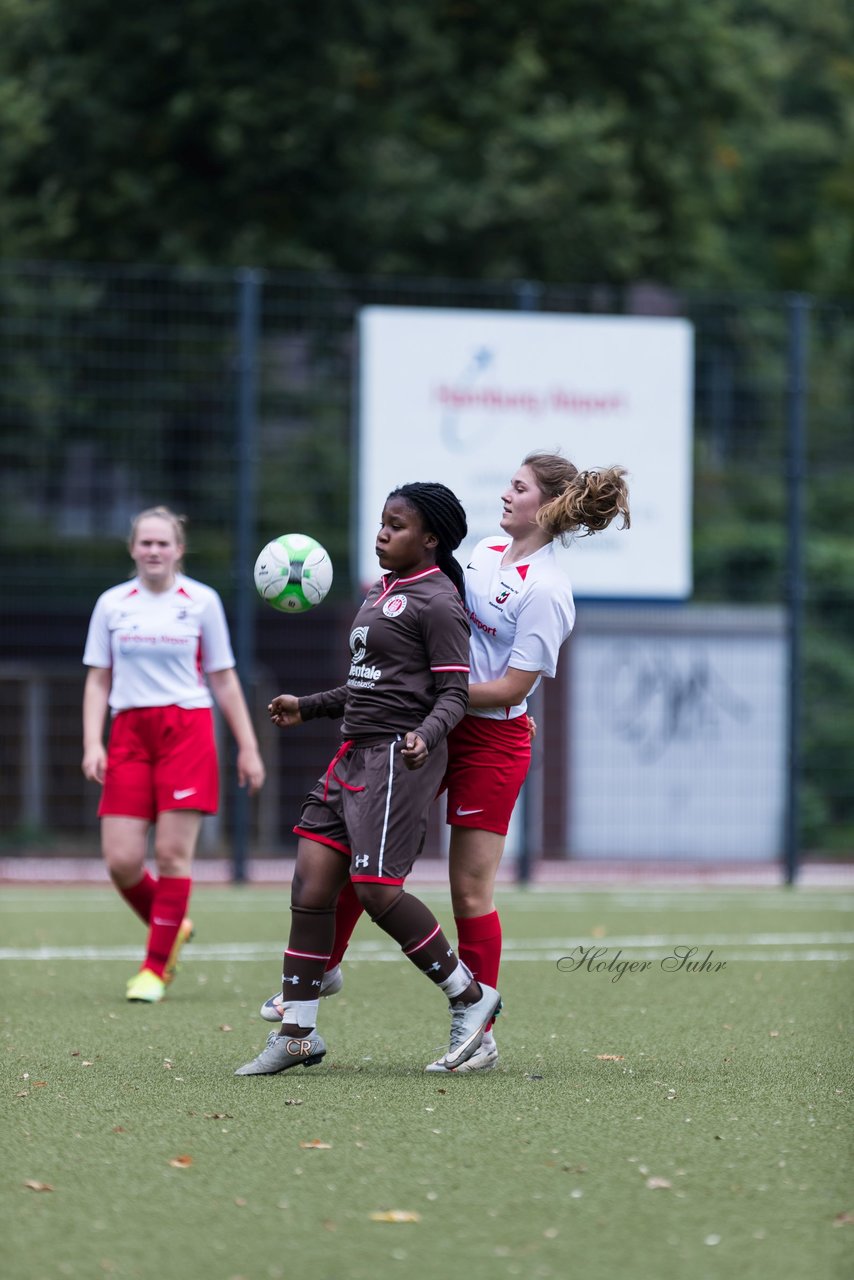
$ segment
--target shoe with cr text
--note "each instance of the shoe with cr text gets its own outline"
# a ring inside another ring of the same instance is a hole
[[[296,1066],[308,1067],[319,1063],[326,1053],[326,1044],[315,1030],[307,1031],[303,1037],[293,1037],[274,1030],[268,1034],[266,1046],[256,1058],[237,1069],[234,1074],[238,1076],[274,1074]]]
[[[451,1029],[449,1050],[440,1061],[447,1070],[456,1070],[475,1055],[480,1047],[490,1023],[501,1011],[502,1003],[499,991],[481,982],[481,998],[473,1004],[451,1003]]]
[[[173,980],[178,968],[178,959],[183,945],[191,940],[194,934],[194,927],[192,921],[189,917],[185,917],[181,923],[163,973],[163,980],[168,986]]]
[[[442,1058],[428,1064],[425,1069],[427,1073],[457,1074],[489,1071],[497,1065],[499,1057],[497,1045],[491,1032],[486,1032],[479,1048],[472,1056],[455,1068],[446,1067]]]
[[[260,1015],[265,1021],[280,1023],[283,1017],[284,1009],[283,996],[281,991],[274,993],[261,1007]],[[319,994],[320,998],[337,994],[343,988],[343,976],[340,966],[335,966],[334,968],[325,972],[323,977]]]
[[[132,977],[127,984],[126,999],[131,1002],[157,1003],[163,1000],[166,988],[166,981],[152,971],[144,968]]]

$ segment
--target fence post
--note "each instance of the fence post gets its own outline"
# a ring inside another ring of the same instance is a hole
[[[236,412],[235,429],[235,546],[233,566],[234,647],[237,669],[249,702],[255,658],[254,615],[254,599],[251,587],[250,567],[254,560],[255,520],[255,469],[261,274],[256,269],[244,268],[237,273],[237,310]],[[249,796],[245,790],[232,781],[232,881],[243,884],[247,878],[247,858],[249,839]]]
[[[532,861],[531,848],[535,832],[535,806],[532,804],[528,789],[533,783],[532,768],[520,794],[522,841],[516,864],[516,882],[523,886],[530,882],[532,873]],[[536,311],[540,309],[542,298],[542,285],[537,281],[519,279],[515,284],[516,309],[522,311]]]
[[[788,692],[787,797],[785,823],[785,877],[787,885],[793,885],[798,874],[800,859],[800,791],[801,777],[802,650],[805,591],[804,560],[804,494],[806,433],[807,427],[806,404],[808,389],[808,321],[810,298],[802,294],[793,294],[787,299],[788,338],[786,406],[787,438],[787,543],[786,588],[788,639]]]

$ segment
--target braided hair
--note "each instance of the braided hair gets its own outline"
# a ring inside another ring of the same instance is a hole
[[[438,540],[436,558],[438,566],[453,582],[460,596],[464,599],[464,576],[462,568],[452,553],[466,537],[468,530],[465,512],[459,500],[451,490],[441,483],[417,482],[401,486],[388,495],[389,499],[402,498],[418,511],[424,523],[426,531],[434,534]]]

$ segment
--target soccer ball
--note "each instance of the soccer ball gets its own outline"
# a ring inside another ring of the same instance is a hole
[[[267,544],[258,556],[254,568],[254,582],[261,598],[281,612],[302,613],[321,603],[332,585],[333,571],[331,559],[323,546],[310,536],[294,533],[280,536]]]

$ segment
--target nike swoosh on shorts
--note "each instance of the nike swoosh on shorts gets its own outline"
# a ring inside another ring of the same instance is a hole
[[[482,812],[482,808],[468,809],[464,809],[458,806],[456,812],[456,816],[470,816]]]
[[[176,800],[182,800],[196,794],[197,788],[189,788],[187,789],[173,791],[173,798]]]

